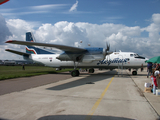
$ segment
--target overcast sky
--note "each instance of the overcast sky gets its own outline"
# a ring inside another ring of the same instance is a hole
[[[141,55],[149,58],[160,55],[160,0],[76,0],[21,0],[11,0],[8,2],[0,5],[0,59],[4,60],[7,59],[11,60],[14,59],[22,59],[22,57],[5,51],[8,48],[25,52],[25,47],[20,45],[6,44],[5,41],[10,40],[25,40],[25,33],[31,31],[34,35],[37,42],[42,42],[56,44],[60,44],[74,46],[87,47],[88,42],[92,45],[89,47],[106,47],[106,42],[110,44],[112,51],[119,50],[126,52],[135,52]],[[83,43],[79,43],[82,39]]]

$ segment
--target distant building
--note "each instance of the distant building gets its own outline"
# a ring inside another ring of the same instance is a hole
[[[12,66],[19,65],[25,65],[23,64],[27,65],[25,64],[32,65],[34,64],[33,61],[19,60],[0,60],[0,65]]]
[[[11,66],[12,66],[16,65],[16,61],[12,60],[4,60],[4,65]]]
[[[0,65],[3,65],[4,64],[2,60],[0,60]]]

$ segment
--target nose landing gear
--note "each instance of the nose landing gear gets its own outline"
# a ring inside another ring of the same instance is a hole
[[[132,74],[133,75],[137,75],[137,71],[133,71]]]

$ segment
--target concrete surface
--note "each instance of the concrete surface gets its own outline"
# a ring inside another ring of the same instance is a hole
[[[7,94],[7,93],[16,92],[24,90],[31,88],[40,86],[55,82],[62,80],[64,80],[68,78],[71,78],[71,75],[70,74],[65,72],[66,73],[60,73],[52,75],[53,74],[42,75],[29,77],[25,77],[19,78],[11,79],[0,81],[0,95]]]
[[[131,73],[127,71],[122,72],[124,73],[123,77],[118,77],[116,71],[95,71],[95,74],[86,74],[82,73],[79,77],[75,77],[69,78],[53,83],[20,91],[2,95],[0,97],[0,119],[23,120],[85,120],[132,120],[155,120],[159,118],[160,108],[160,97],[155,96],[151,93],[144,93],[144,82],[150,82],[149,78],[146,77],[146,71],[142,72],[138,72],[139,75],[135,76],[130,75]],[[39,79],[47,80],[47,75],[45,78],[41,77]],[[26,79],[32,79],[31,77]],[[91,84],[85,84],[89,82]],[[54,73],[53,76],[54,79]]]
[[[148,83],[152,83],[149,76],[149,78],[147,78],[147,73],[146,69],[142,72],[139,71],[139,72],[138,76],[132,76],[130,72],[127,71],[130,76],[135,83],[136,83],[137,87],[139,87],[139,88],[142,92],[147,101],[150,103],[153,108],[154,110],[155,108],[155,110],[160,117],[160,96],[153,95],[152,93],[148,93],[144,92],[144,88],[145,90],[144,86],[145,82]]]

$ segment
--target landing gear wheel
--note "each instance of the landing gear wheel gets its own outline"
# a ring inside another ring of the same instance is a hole
[[[92,68],[93,69],[89,69],[89,73],[94,73],[94,69]]]
[[[71,76],[74,77],[79,76],[79,71],[78,70],[74,70],[71,72]]]
[[[79,76],[80,72],[79,74],[79,70],[76,70],[76,76]]]
[[[133,75],[137,75],[137,71],[133,71],[132,74]]]

